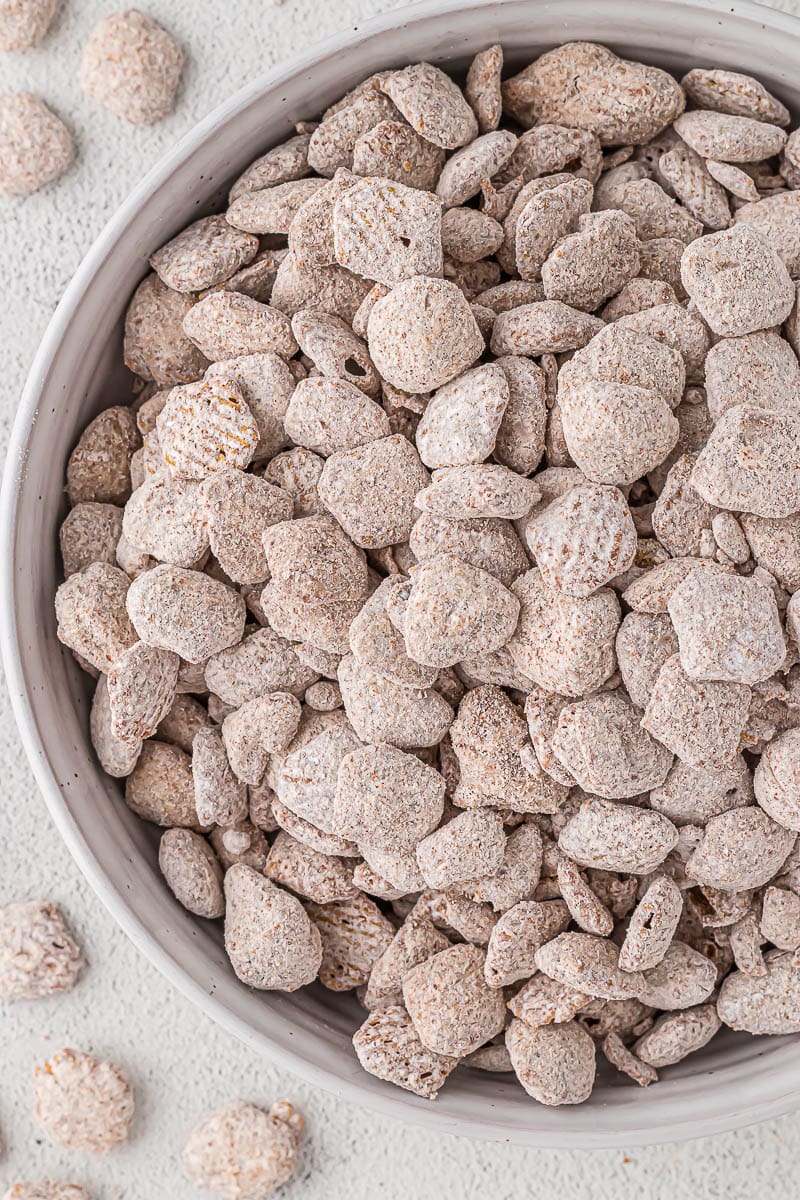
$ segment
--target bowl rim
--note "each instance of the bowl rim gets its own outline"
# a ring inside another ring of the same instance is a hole
[[[785,1114],[800,1106],[800,1083],[793,1089],[776,1086],[775,1093],[753,1103],[738,1092],[712,1116],[698,1119],[689,1111],[672,1119],[663,1131],[650,1125],[643,1110],[642,1126],[618,1131],[523,1130],[511,1133],[492,1121],[490,1114],[453,1117],[434,1104],[416,1105],[407,1093],[390,1086],[366,1095],[360,1084],[309,1061],[303,1054],[256,1033],[246,1021],[209,993],[178,964],[133,911],[88,846],[67,805],[40,738],[23,668],[14,601],[15,536],[20,482],[25,470],[27,446],[35,425],[40,396],[59,345],[95,275],[138,210],[156,193],[178,165],[182,164],[228,120],[259,97],[261,93],[372,36],[431,18],[490,6],[489,0],[417,0],[326,38],[263,73],[213,109],[158,159],[109,219],[80,262],[47,325],[32,362],[10,432],[0,494],[0,650],[12,707],[23,747],[53,822],[85,878],[122,930],[167,980],[226,1031],[308,1082],[366,1109],[439,1132],[545,1148],[611,1148],[679,1141],[728,1131]],[[721,10],[717,0],[659,0],[678,10],[716,12],[722,18],[733,15],[796,38],[800,32],[800,18],[747,0]],[[556,28],[558,3],[546,2],[539,7],[553,10]]]

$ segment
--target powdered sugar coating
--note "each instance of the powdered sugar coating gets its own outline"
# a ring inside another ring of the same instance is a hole
[[[81,87],[89,97],[116,115],[135,125],[153,124],[167,116],[172,109],[184,61],[183,48],[169,33],[154,21],[136,9],[129,9],[104,18],[96,24],[84,49],[79,76]]]

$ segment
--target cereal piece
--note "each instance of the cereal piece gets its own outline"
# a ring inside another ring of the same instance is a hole
[[[415,571],[409,597],[404,609],[402,630],[408,655],[416,662],[435,667],[454,665],[471,653],[489,653],[505,644],[514,632],[519,612],[519,602],[495,577],[446,554],[425,560]]]
[[[269,303],[279,264],[288,252],[285,248],[276,250],[267,248],[259,251],[250,263],[213,288],[202,291],[199,298],[204,298],[208,291],[221,290],[243,293],[260,302]]]
[[[126,407],[112,407],[103,411],[89,423],[71,454],[67,466],[67,494],[71,504],[87,501],[123,505],[131,494],[130,473],[131,456],[141,443],[132,413]]]
[[[222,883],[224,874],[216,855],[206,839],[190,829],[169,829],[162,835],[159,847],[159,866],[170,889],[181,904],[191,913],[209,919],[219,918],[224,914],[225,906]]]
[[[426,191],[434,191],[445,160],[444,151],[419,134],[404,122],[390,119],[381,121],[360,135],[353,146],[352,167],[354,173],[361,176],[375,176]]]
[[[452,155],[445,163],[436,186],[436,194],[447,208],[464,204],[480,192],[483,181],[492,178],[507,164],[517,144],[517,136],[507,131],[495,131],[486,133]]]
[[[322,680],[312,685],[306,691],[304,697],[305,704],[318,711],[330,711],[342,707],[342,701],[341,692],[337,684],[328,680]]]
[[[545,584],[539,571],[533,570],[523,575],[510,586],[520,603],[520,615],[516,630],[507,646],[516,667],[542,688],[568,696],[579,696],[597,689],[613,674],[616,665],[614,643],[620,621],[619,601],[610,589],[602,589],[585,598],[575,598],[556,592]]]
[[[614,325],[618,333],[624,330],[634,330],[679,351],[684,360],[687,383],[703,382],[703,365],[711,344],[711,338],[707,326],[699,317],[678,304],[672,303],[654,306],[643,311],[619,319]]]
[[[627,503],[618,488],[587,484],[572,489],[532,515],[525,527],[525,537],[547,586],[574,597],[587,597],[633,564],[636,551],[636,533]]]
[[[98,104],[134,125],[146,125],[158,122],[172,111],[184,60],[184,52],[181,46],[165,29],[135,8],[108,16],[97,22],[84,49],[80,67],[79,79],[82,90]]]
[[[225,871],[236,864],[242,864],[253,869],[260,874],[264,869],[269,849],[269,843],[264,834],[247,820],[226,828],[214,827],[209,835],[209,839]]]
[[[575,308],[590,311],[595,309],[638,273],[640,264],[637,239],[633,221],[626,214],[613,211],[585,214],[578,219],[579,231],[560,240],[540,268],[547,300],[564,302]]]
[[[639,239],[645,244],[653,239],[677,239],[686,246],[703,233],[703,224],[678,202],[668,195],[654,179],[636,179],[624,185],[613,196],[613,205],[630,216]]]
[[[334,806],[336,793],[338,768],[343,759],[358,748],[360,743],[348,724],[343,727],[324,729],[306,743],[291,751],[280,764],[275,781],[275,788],[281,803],[292,812],[326,834],[332,834],[334,827]],[[299,834],[293,827],[290,832],[300,840]]]
[[[233,357],[273,352],[288,358],[296,352],[297,346],[288,316],[274,306],[262,304],[248,296],[235,292],[220,291],[209,293],[189,310],[183,321],[183,331],[210,361],[216,361]]]
[[[455,888],[450,891],[436,894],[431,898],[428,905],[431,918],[438,928],[444,929],[448,935],[476,946],[485,947],[497,922],[497,918],[488,904],[479,903],[460,895],[461,888]]]
[[[304,1120],[288,1100],[274,1104],[268,1113],[252,1105],[242,1103],[222,1108],[195,1127],[184,1144],[181,1159],[186,1176],[197,1187],[212,1191],[225,1200],[265,1200],[275,1189],[288,1181],[295,1172],[297,1151],[304,1127]]]
[[[281,262],[276,275],[270,300],[271,305],[290,316],[301,309],[312,305],[317,308],[341,317],[347,321],[352,321],[359,306],[370,289],[370,281],[359,277],[336,265],[318,266],[304,262],[291,250]]]
[[[506,840],[502,864],[496,872],[462,886],[473,901],[487,903],[497,912],[502,913],[534,894],[541,875],[543,846],[541,836],[536,826],[523,824],[514,830]],[[561,798],[549,796],[547,781],[526,770],[528,791],[533,793],[533,800],[524,795],[514,803],[520,807],[525,806],[536,810],[557,808]],[[478,793],[479,800],[501,801],[501,797],[485,797]]]
[[[767,972],[761,949],[764,940],[753,912],[748,912],[728,927],[728,935],[735,966],[746,974],[754,977],[765,976]]]
[[[397,118],[397,108],[376,89],[370,89],[352,97],[350,102],[343,105],[338,111],[325,113],[324,120],[312,131],[308,147],[308,163],[319,175],[333,177],[339,168],[352,168],[355,144],[361,136],[380,123]]]
[[[317,484],[325,463],[320,456],[302,447],[295,448],[278,455],[267,464],[264,473],[264,479],[282,488],[293,498],[295,519],[322,514],[324,510],[317,494]]]
[[[636,1055],[644,1062],[658,1068],[672,1065],[705,1046],[719,1030],[721,1022],[713,1003],[662,1015],[651,1028],[636,1041],[633,1048]]]
[[[267,577],[268,571],[261,538],[265,528],[293,517],[292,499],[281,489],[255,476],[235,470],[217,472],[207,477],[198,488],[199,508],[206,523],[211,550],[228,576],[236,583],[256,583]]]
[[[319,481],[319,495],[323,502],[357,545],[372,548],[392,545],[407,538],[412,526],[414,496],[427,481],[427,475],[413,446],[400,434],[372,441],[349,450],[336,452],[328,458]]]
[[[476,464],[438,469],[433,472],[431,484],[416,495],[415,506],[423,511],[451,519],[479,518],[483,517],[513,519],[526,516],[542,496],[535,481],[498,464]]]
[[[29,92],[5,92],[0,99],[0,195],[26,195],[55,180],[67,169],[73,156],[73,142],[70,132],[60,119],[36,96]]]
[[[509,386],[502,368],[493,363],[472,369],[438,390],[429,403],[417,429],[416,442],[422,460],[429,467],[449,467],[481,463],[491,454],[509,399]]]
[[[417,519],[411,531],[409,544],[417,564],[442,554],[449,554],[472,566],[494,575],[506,588],[525,571],[529,564],[524,548],[510,522],[495,518],[481,518],[465,521],[437,517],[423,512]]]
[[[764,938],[779,949],[795,951],[800,943],[800,897],[786,887],[767,887],[763,894],[760,930]]]
[[[800,729],[792,728],[782,733],[767,745],[756,766],[754,774],[754,786],[756,799],[766,813],[785,828],[800,832]]]
[[[186,479],[173,479],[167,473],[147,477],[143,484],[132,494],[125,507],[121,530],[130,544],[159,561],[186,568],[196,567],[207,554],[209,546],[208,528],[197,483]]]
[[[730,891],[738,891],[762,886],[778,873],[794,844],[794,833],[771,820],[758,806],[733,809],[712,818],[706,824],[703,839],[686,863],[687,875],[702,885]]]
[[[741,404],[724,413],[717,423],[695,466],[692,477],[693,485],[709,503],[737,511],[750,512],[762,517],[786,517],[800,510],[800,471],[793,451],[800,433],[800,414],[771,412],[751,405]]]
[[[59,529],[59,543],[64,569],[65,579],[89,566],[94,562],[105,562],[111,564],[116,563],[116,547],[122,531],[122,510],[116,505],[88,501],[74,505]]]
[[[534,1028],[520,1020],[513,1020],[506,1033],[506,1042],[514,1070],[525,1091],[540,1103],[552,1106],[581,1103],[588,1099],[594,1085],[595,1071],[595,1048],[591,1037],[577,1024],[571,1021],[561,1024]]]
[[[639,723],[639,717],[632,705],[620,693],[608,692],[590,697],[562,708],[552,745],[557,757],[585,791],[609,799],[632,797],[662,784],[672,763],[672,755],[664,746],[655,741]],[[647,830],[648,837],[642,839],[648,843],[652,833],[658,846],[650,846],[650,853],[660,849],[662,842],[669,842],[673,831],[670,822],[665,827],[661,821],[643,823],[642,828]],[[608,815],[627,812],[613,805],[601,806]],[[634,808],[630,819],[638,824],[646,814]],[[570,844],[561,848],[577,861],[581,861]],[[634,859],[647,848],[631,846],[630,851]],[[665,855],[672,846],[673,842],[666,846]],[[605,865],[598,862],[585,865]]]
[[[267,628],[251,633],[240,642],[210,657],[205,666],[205,681],[209,689],[216,694],[226,703],[236,708],[259,696],[278,691],[288,692],[300,697],[316,678],[316,672],[304,664],[286,640]]]
[[[99,671],[107,672],[112,663],[136,641],[135,630],[125,610],[126,598],[129,588],[129,578],[116,567],[104,562],[94,562],[84,569],[71,575],[57,590],[55,600],[58,639]]]
[[[644,986],[640,988],[638,995],[642,1002],[655,1008],[671,1011],[686,1009],[702,1003],[709,997],[716,983],[717,973],[715,964],[707,957],[682,941],[674,940],[659,964],[644,973]]]
[[[381,83],[381,87],[411,126],[428,140],[445,149],[453,149],[474,140],[478,132],[477,121],[461,91],[448,75],[433,65],[422,62],[389,74]]]
[[[553,1024],[560,1025],[570,1021],[590,1003],[590,997],[582,992],[568,988],[539,972],[534,975],[510,1000],[508,1006],[511,1012],[532,1029]]]
[[[107,681],[112,733],[115,737],[133,745],[151,736],[172,705],[178,676],[179,660],[176,654],[138,642],[123,652],[109,668]]]
[[[777,126],[746,116],[729,114],[711,110],[698,109],[678,116],[674,123],[674,128],[683,140],[703,158],[720,159],[727,162],[756,162],[780,153],[786,141],[786,133]]]
[[[666,560],[652,567],[630,584],[623,593],[623,598],[630,608],[637,612],[666,613],[668,602],[672,592],[689,573],[698,569],[715,571],[723,569],[718,563],[708,560],[688,558]]]
[[[477,119],[480,133],[484,134],[497,128],[502,114],[501,77],[503,65],[503,50],[501,44],[496,44],[475,55],[468,71],[464,91],[465,96]]]
[[[491,805],[504,808],[509,796],[513,796],[515,811],[554,812],[563,800],[563,790],[550,778],[523,761],[521,752],[527,741],[527,729],[521,715],[507,695],[497,686],[475,687],[466,694],[460,704],[458,718],[451,728],[452,744],[460,766],[460,785],[457,790],[459,802],[463,788],[468,788],[471,794],[461,806]],[[538,880],[540,855],[535,853],[535,847],[528,843],[525,848],[529,855],[529,872],[522,871],[522,882],[527,878],[532,889]],[[481,881],[481,890],[493,888],[487,881]],[[509,870],[509,883],[515,873]],[[494,884],[501,885],[503,880],[496,879]]]
[[[233,203],[240,195],[272,186],[297,178],[301,178],[309,173],[307,151],[310,138],[310,134],[299,134],[272,148],[253,162],[237,180],[232,187],[229,196],[229,202]]]
[[[755,580],[721,573],[700,571],[691,573],[673,592],[668,603],[668,610],[678,638],[682,668],[693,680],[714,680],[754,685],[776,673],[784,660],[787,649],[773,592]]]
[[[492,931],[487,948],[484,972],[487,983],[492,987],[504,987],[529,977],[536,971],[535,954],[540,947],[566,929],[570,919],[569,909],[561,900],[543,902],[521,901],[511,907],[502,915]],[[516,1008],[512,1008],[517,1016],[524,1015]]]
[[[724,336],[740,336],[781,323],[789,315],[794,303],[794,287],[785,266],[776,252],[759,231],[747,225],[736,225],[731,228],[699,239],[688,247],[681,260],[681,271],[684,287],[713,331]]]
[[[458,1064],[458,1059],[433,1052],[423,1045],[408,1014],[401,1005],[392,1005],[370,1014],[354,1035],[353,1042],[360,1064],[369,1073],[432,1101],[448,1076]]]
[[[557,878],[559,889],[574,921],[583,931],[604,936],[610,934],[613,930],[615,922],[612,914],[596,895],[575,863],[564,855],[559,855],[557,863]]]
[[[618,294],[608,301],[599,314],[606,323],[612,323],[621,317],[645,310],[656,305],[677,303],[677,296],[672,285],[664,281],[648,278],[641,274],[628,281]]]
[[[760,121],[772,122],[778,125],[787,125],[790,120],[790,114],[783,104],[766,90],[762,84],[751,76],[724,70],[696,68],[688,72],[681,80],[681,85],[689,98],[697,107],[735,115],[747,116]]]
[[[653,1067],[642,1060],[632,1051],[626,1047],[619,1035],[613,1032],[606,1035],[602,1043],[603,1052],[608,1062],[620,1072],[627,1075],[635,1082],[644,1087],[658,1081],[658,1076]]]
[[[544,451],[545,432],[547,419],[545,377],[543,370],[525,357],[510,355],[498,358],[496,364],[502,369],[509,387],[509,399],[497,435],[494,450],[495,459],[507,467],[524,475],[530,474],[539,464]]]
[[[730,207],[723,187],[715,181],[700,155],[684,144],[678,143],[658,159],[658,172],[672,187],[678,200],[682,202],[691,214],[712,230],[726,229],[731,223]]]
[[[259,429],[233,377],[223,377],[173,388],[164,407],[157,417],[156,427],[163,460],[174,478],[202,479],[215,471],[246,467],[252,459],[259,441]]]
[[[743,807],[753,802],[753,784],[751,771],[740,754],[721,770],[709,770],[691,767],[677,758],[661,788],[655,789],[650,793],[650,805],[654,810],[662,813],[677,825],[705,825],[710,818],[735,807]]]
[[[142,641],[166,650],[172,650],[190,663],[199,663],[242,640],[246,611],[244,600],[233,589],[201,573],[163,564],[138,577],[128,589],[127,604],[130,621]]]
[[[231,767],[239,780],[252,785],[260,783],[268,767],[270,755],[284,752],[297,731],[302,709],[297,698],[286,692],[274,692],[248,701],[235,711],[227,715],[222,722],[222,734]]]
[[[416,849],[417,859],[426,884],[431,888],[445,889],[454,884],[494,874],[502,864],[506,840],[501,815],[489,809],[476,809],[464,812],[421,840]]]
[[[757,202],[743,205],[737,209],[735,216],[736,223],[743,222],[753,226],[761,232],[783,260],[792,278],[796,278],[800,270],[800,235],[798,234],[797,215],[800,196],[796,191],[780,192],[773,196],[764,197]]]
[[[391,943],[395,933],[394,927],[372,900],[360,893],[351,899],[336,903],[320,905],[310,902],[306,910],[320,933],[322,941],[322,961],[319,974],[320,982],[329,989],[337,992],[346,991],[366,983],[374,965]]]
[[[505,1015],[502,993],[488,986],[483,975],[485,953],[478,947],[462,943],[444,950],[412,968],[403,979],[403,994],[406,1007],[422,1044],[437,1053],[459,1058],[471,1052],[503,1030]]]
[[[116,737],[111,728],[111,716],[106,675],[100,675],[93,698],[90,714],[90,732],[91,742],[101,766],[106,773],[115,778],[125,777],[131,773],[137,763],[141,749],[141,743],[127,743]]]
[[[733,514],[725,512],[717,514],[712,521],[712,530],[716,542],[719,548],[730,560],[738,565],[742,565],[747,562],[750,557],[750,547],[741,525]]]
[[[258,427],[259,441],[252,460],[258,462],[270,458],[289,443],[284,427],[284,418],[296,383],[288,365],[275,353],[243,356],[214,363],[206,370],[205,378],[208,383],[233,380],[237,384],[247,406]]]
[[[709,411],[716,422],[728,409],[744,403],[768,409],[790,411],[797,408],[797,397],[800,390],[800,364],[790,345],[782,338],[770,331],[759,331],[742,337],[721,339],[709,352],[705,362],[706,389]]]
[[[143,745],[135,765],[126,782],[125,799],[128,806],[141,818],[162,826],[193,827],[198,826],[191,758],[176,746],[149,739]]]
[[[9,0],[0,13],[0,51],[25,51],[39,44],[46,34],[58,5],[58,0]]]
[[[639,709],[646,709],[661,668],[668,659],[678,651],[678,641],[668,616],[630,612],[623,620],[617,635],[615,647],[618,665],[624,684],[633,703]]]
[[[676,81],[665,71],[619,57],[603,46],[587,42],[571,42],[545,53],[523,71],[502,85],[505,110],[528,127],[538,121],[558,121],[569,126],[593,130],[603,146],[647,143],[673,121],[684,108],[685,98]]]
[[[195,735],[192,748],[192,768],[195,802],[198,824],[205,826],[216,824],[230,826],[243,820],[247,814],[247,797],[245,788],[235,775],[229,762],[221,731],[216,727],[200,729]]]
[[[735,197],[746,202],[757,202],[760,198],[758,190],[751,176],[743,169],[727,163],[712,159],[707,159],[704,164],[709,175]]]
[[[323,189],[326,185],[325,181],[317,178],[301,178],[261,189],[244,193],[231,203],[225,215],[225,221],[234,229],[250,235],[287,235],[292,225],[294,218],[304,203]]]
[[[373,306],[368,322],[368,342],[370,355],[381,376],[397,387],[409,392],[426,392],[441,386],[465,370],[484,352],[485,343],[466,299],[457,286],[449,281],[421,276],[401,282]]]
[[[353,882],[353,872],[344,859],[322,854],[297,841],[285,832],[280,832],[271,847],[264,872],[267,878],[318,904],[349,900],[358,894]]]
[[[309,357],[322,375],[327,378],[342,379],[374,398],[380,395],[380,379],[370,359],[364,344],[353,332],[349,325],[338,317],[314,309],[305,309],[292,318],[292,328],[302,351]]]
[[[564,986],[597,998],[616,1000],[638,996],[644,985],[644,976],[639,972],[624,972],[618,966],[619,948],[608,939],[584,933],[566,932],[558,935],[538,949],[535,957],[536,965],[545,975]]]
[[[285,416],[285,429],[292,440],[325,457],[386,437],[390,432],[389,419],[382,408],[356,386],[344,379],[309,378],[300,380],[295,389]]]
[[[575,129],[564,125],[541,122],[522,134],[506,166],[498,175],[498,181],[503,182],[521,178],[525,183],[541,177],[550,177],[565,172],[593,183],[599,178],[601,172],[602,154],[599,141],[594,134],[587,130]]]
[[[680,427],[661,395],[650,389],[620,382],[603,382],[590,379],[566,390],[559,388],[559,398],[564,435],[571,456],[587,477],[597,483],[624,485],[630,483],[660,464],[676,443]]]
[[[782,1034],[796,1032],[800,1027],[800,994],[797,989],[800,976],[793,965],[792,954],[773,949],[765,955],[766,977],[754,977],[739,971],[732,972],[723,982],[717,1004],[717,1011],[722,1021],[732,1028],[756,1034]]]
[[[182,293],[192,293],[221,284],[254,258],[259,248],[258,238],[234,228],[221,216],[215,215],[199,219],[188,226],[151,256],[150,263],[160,280],[167,288]]]
[[[671,943],[683,910],[683,899],[679,887],[667,875],[658,875],[647,888],[631,916],[620,951],[619,963],[622,970],[648,971],[659,964],[663,959]]]
[[[441,206],[431,194],[388,180],[365,178],[340,196],[333,210],[333,227],[336,261],[342,266],[366,278],[377,280],[391,286],[416,276],[436,276],[442,273],[442,239]]]
[[[488,215],[477,210],[466,207],[456,207],[447,210],[442,217],[441,235],[444,253],[451,258],[463,263],[471,263],[490,256],[496,251],[503,241],[503,230],[501,225]]]
[[[83,952],[74,939],[61,911],[56,905],[44,900],[12,902],[0,908],[0,997],[4,1000],[32,999],[54,995],[71,990],[75,986],[84,964]]]
[[[722,770],[730,765],[737,751],[751,701],[749,689],[740,683],[701,681],[690,678],[682,668],[679,656],[675,655],[664,664],[657,678],[642,721],[643,727],[691,767],[707,770]]]
[[[396,584],[391,577],[383,581],[361,609],[351,625],[349,632],[350,647],[359,664],[398,685],[415,688],[429,688],[435,683],[438,672],[435,668],[424,666],[410,659],[407,653],[403,636],[390,621],[386,608],[387,598],[396,586],[405,586],[405,577],[399,576],[400,584]]]
[[[316,979],[322,959],[322,945],[319,930],[306,913],[299,900],[277,887],[249,866],[238,864],[231,867],[225,875],[225,947],[237,976],[247,985],[260,990],[294,991]]]
[[[95,1154],[104,1154],[127,1140],[134,1115],[134,1098],[131,1084],[122,1070],[110,1061],[97,1059],[80,1051],[62,1049],[42,1065],[35,1068],[34,1079],[35,1111],[37,1120],[50,1140],[61,1146]]]
[[[645,875],[654,870],[674,847],[678,839],[678,832],[671,822],[660,814],[632,805],[615,803],[592,796],[584,801],[574,815],[569,819],[559,835],[558,844],[562,852],[581,866]],[[616,790],[624,789],[627,795],[632,793],[636,780],[632,778],[629,786],[623,783]],[[555,750],[559,752],[559,729],[554,738]],[[636,787],[635,792],[647,790]]]
[[[604,325],[600,319],[573,308],[557,300],[546,300],[539,303],[522,305],[498,316],[494,324],[491,342],[492,353],[496,355],[523,355],[533,357],[552,352],[557,353],[577,349],[587,344]]]
[[[412,852],[422,838],[438,825],[443,809],[445,785],[441,775],[415,757],[391,745],[371,745],[354,751],[340,761],[333,816],[334,833],[391,853]]]
[[[504,1041],[487,1044],[461,1060],[461,1064],[472,1069],[487,1071],[495,1073],[511,1073],[513,1069]]]
[[[507,268],[515,265],[523,280],[535,280],[540,278],[542,266],[559,241],[577,230],[580,217],[589,211],[592,200],[592,187],[588,181],[566,174],[558,174],[530,183],[522,189],[505,222],[505,251]]]
[[[164,284],[155,273],[150,273],[136,290],[127,309],[125,319],[124,359],[127,366],[142,378],[156,382],[160,386],[170,386],[192,382],[200,378],[208,364],[205,357],[183,332],[183,319],[195,301],[192,294],[184,295]]]

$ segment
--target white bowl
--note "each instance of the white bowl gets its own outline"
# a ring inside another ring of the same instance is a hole
[[[150,172],[101,234],[72,281],[45,334],[19,407],[4,480],[0,555],[3,658],[21,736],[53,818],[84,873],[126,932],[165,975],[233,1034],[317,1084],[374,1110],[458,1134],[550,1147],[610,1147],[696,1137],[778,1115],[800,1104],[800,1040],[721,1034],[705,1050],[663,1073],[662,1082],[645,1092],[602,1073],[590,1102],[575,1108],[548,1109],[531,1101],[511,1077],[459,1070],[432,1104],[363,1073],[349,1041],[363,1014],[351,997],[338,997],[317,986],[289,996],[251,991],[237,982],[223,952],[220,928],[192,917],[171,897],[157,870],[156,831],[129,812],[114,781],[102,774],[89,744],[87,679],[57,640],[52,602],[60,571],[56,533],[64,513],[63,478],[66,459],[83,426],[116,394],[128,395],[121,359],[122,316],[151,252],[192,219],[222,206],[228,182],[263,149],[288,135],[295,120],[311,117],[363,77],[378,69],[424,58],[462,69],[475,51],[501,40],[510,66],[521,66],[553,44],[580,38],[602,41],[622,53],[682,72],[695,64],[750,71],[800,113],[800,23],[780,13],[744,3],[726,10],[706,2],[542,0],[442,0],[395,12],[321,46],[257,81],[207,118]]]

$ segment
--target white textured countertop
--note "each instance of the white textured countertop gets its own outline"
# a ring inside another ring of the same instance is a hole
[[[279,1194],[287,1200],[402,1200],[552,1197],[569,1200],[748,1200],[755,1195],[794,1196],[800,1153],[800,1115],[695,1143],[623,1152],[542,1152],[441,1137],[379,1118],[310,1087],[252,1054],[180,997],[134,948],[89,889],[52,826],[23,754],[4,691],[0,727],[3,776],[0,804],[0,901],[44,895],[61,903],[87,950],[90,967],[75,991],[56,1000],[0,1008],[0,1194],[16,1180],[52,1177],[85,1185],[96,1200],[189,1200],[200,1195],[182,1176],[177,1154],[190,1127],[217,1106],[241,1099],[265,1105],[288,1095],[307,1117],[308,1134],[295,1180]],[[118,7],[110,0],[66,0],[43,46],[25,55],[3,55],[1,88],[35,90],[72,126],[78,146],[78,159],[59,184],[20,202],[0,200],[3,293],[0,320],[0,434],[5,442],[25,375],[39,338],[68,280],[96,234],[146,168],[209,110],[263,70],[324,37],[377,13],[404,6],[396,0],[290,0],[276,8],[267,0],[142,0],[142,7],[179,37],[190,53],[176,112],[151,129],[134,129],[93,107],[78,91],[77,73],[82,45],[96,19]],[[32,1117],[32,1065],[65,1044],[108,1056],[128,1067],[138,1091],[135,1130],[128,1147],[95,1161],[44,1142]]]

